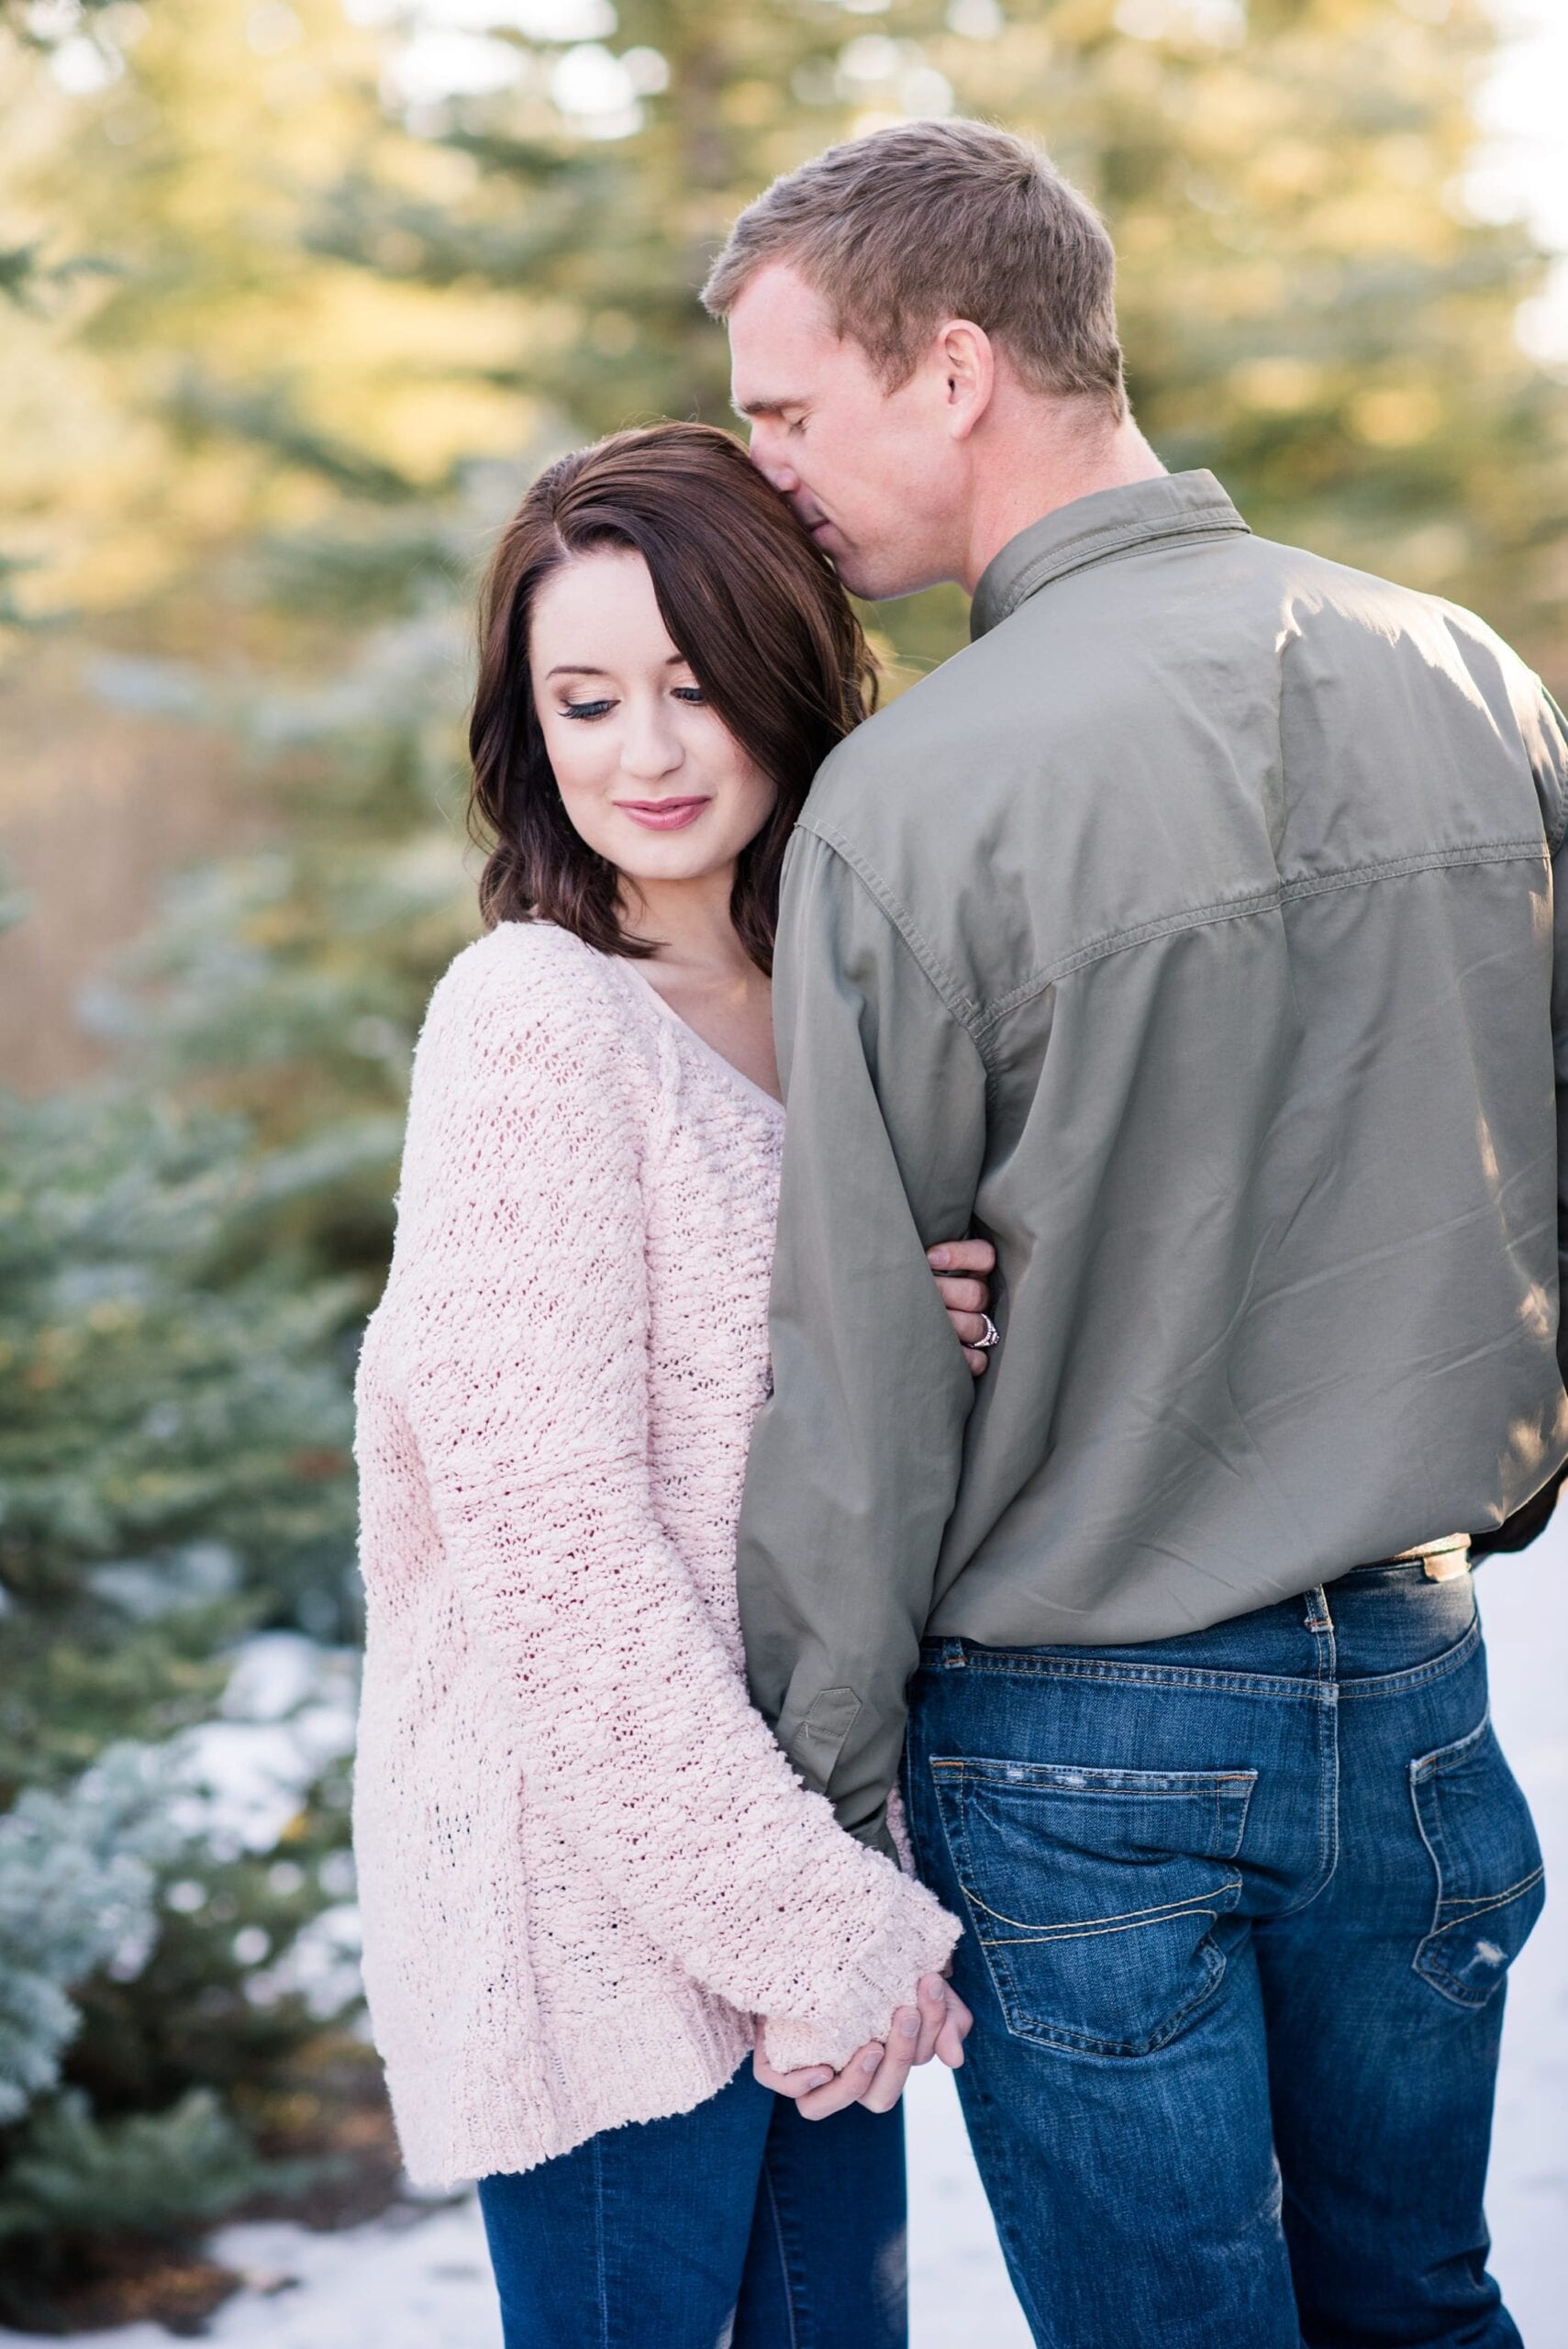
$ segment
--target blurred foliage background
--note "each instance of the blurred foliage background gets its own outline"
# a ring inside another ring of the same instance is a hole
[[[1171,466],[1214,466],[1256,527],[1464,600],[1509,634],[1560,689],[1568,682],[1568,439],[1562,382],[1514,332],[1546,266],[1523,228],[1476,218],[1463,194],[1477,86],[1499,36],[1479,0],[0,0],[0,815],[19,871],[0,915],[0,2321],[49,2332],[147,2311],[194,2323],[228,2283],[200,2254],[204,2231],[227,2210],[276,2207],[334,2224],[391,2193],[396,2167],[357,2019],[346,1772],[356,1617],[348,1397],[356,1333],[385,1264],[404,1079],[429,984],[475,924],[461,817],[470,597],[490,534],[541,458],[592,433],[666,414],[727,420],[725,345],[693,297],[728,218],[768,178],[838,137],[903,115],[977,112],[1036,133],[1108,217],[1122,257],[1121,309],[1139,417]],[[868,614],[895,689],[962,640],[962,600],[944,591]]]

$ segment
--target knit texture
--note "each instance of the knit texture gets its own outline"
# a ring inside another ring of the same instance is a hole
[[[842,2062],[949,1954],[959,1928],[920,1886],[840,1831],[826,1800],[805,1789],[747,1698],[735,1589],[734,1545],[749,1431],[768,1383],[767,1307],[783,1112],[673,1014],[635,969],[546,924],[506,924],[460,955],[436,989],[416,1058],[393,1265],[361,1356],[358,1443],[368,1626],[354,1806],[367,1992],[409,2174],[427,2187],[526,2169],[607,2127],[690,2109],[721,2087],[749,2051],[760,2014],[775,2060]]]

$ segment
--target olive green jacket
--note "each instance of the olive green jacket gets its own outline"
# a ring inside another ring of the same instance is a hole
[[[740,1542],[740,1601],[754,1697],[795,1763],[854,1831],[879,1841],[922,1633],[1000,1644],[1135,1642],[1205,1628],[1435,1536],[1498,1526],[1568,1455],[1568,1406],[1558,1356],[1561,1119],[1568,1103],[1568,930],[1552,874],[1568,824],[1568,750],[1562,719],[1534,676],[1484,625],[1459,609],[1251,535],[1212,476],[1198,472],[1088,495],[1025,529],[989,565],[973,601],[973,642],[852,735],[822,769],[788,852],[774,1005],[788,1110],[773,1312],[773,1391],[754,1434]],[[972,1227],[996,1244],[999,1348],[977,1387],[953,1342],[922,1250]]]

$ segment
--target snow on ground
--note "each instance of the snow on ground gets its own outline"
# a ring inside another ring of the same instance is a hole
[[[1560,1890],[1512,1973],[1489,2200],[1495,2243],[1493,2263],[1529,2349],[1568,2349],[1568,1504],[1551,1531],[1523,1558],[1493,1561],[1479,1580],[1492,1662],[1494,1714],[1503,1743],[1534,1808],[1551,1876]],[[380,2221],[337,2234],[315,2235],[280,2224],[232,2227],[215,2237],[213,2254],[246,2276],[248,2285],[217,2313],[207,2337],[233,2349],[501,2349],[477,2207],[471,2198],[450,2205],[403,2206]],[[965,2139],[951,2077],[935,2066],[914,2078],[908,2097],[913,2349],[1029,2349],[1029,2333],[1009,2287]],[[76,2349],[168,2349],[169,2334],[150,2324],[74,2337]],[[236,1709],[254,1719],[273,1710],[265,1703]],[[0,2344],[21,2343],[25,2336],[0,2330]]]

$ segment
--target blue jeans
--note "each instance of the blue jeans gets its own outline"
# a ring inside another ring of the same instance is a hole
[[[929,1642],[912,1692],[906,1798],[921,1875],[967,1923],[955,1980],[977,2018],[958,2086],[1015,2285],[1037,2341],[1051,2349],[1518,2349],[1518,2335],[1487,2272],[1483,2197],[1507,1969],[1542,1906],[1540,1854],[1528,1809],[1488,1723],[1485,1658],[1470,1576],[1430,1582],[1418,1565],[1380,1565],[1206,1631],[1127,1649],[985,1648],[953,1639]]]
[[[523,2174],[490,2176],[478,2189],[502,2306],[506,2349],[902,2349],[906,2338],[904,2153],[901,2113],[875,2116],[857,2107],[816,2124],[756,2082],[749,2061],[725,2088],[695,2110],[662,2121],[606,2131],[573,2151]]]

